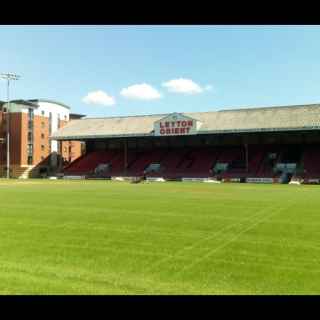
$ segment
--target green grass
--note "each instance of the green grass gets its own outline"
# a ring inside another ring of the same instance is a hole
[[[0,180],[0,294],[320,294],[320,186],[232,184],[180,183],[154,183],[132,184],[121,182],[95,181],[47,181],[43,180],[13,181]]]

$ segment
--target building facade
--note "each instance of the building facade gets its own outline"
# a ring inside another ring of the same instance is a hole
[[[7,135],[8,129],[10,134],[10,152],[9,156],[10,164],[10,176],[16,178],[36,177],[56,172],[67,162],[72,161],[81,155],[81,142],[70,141],[61,143],[55,140],[50,139],[51,135],[56,131],[61,128],[74,118],[77,119],[81,117],[80,115],[70,114],[70,108],[64,104],[56,101],[34,99],[36,100],[19,100],[11,101],[9,107],[7,103],[1,103],[0,108],[0,175],[5,177],[7,169]]]

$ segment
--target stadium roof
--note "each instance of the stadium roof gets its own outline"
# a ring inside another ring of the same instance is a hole
[[[201,124],[197,134],[253,132],[289,131],[296,130],[320,130],[320,104],[312,104],[308,105],[286,106],[276,107],[248,108],[207,112],[183,113],[181,114],[199,120]],[[159,114],[155,115],[150,115],[119,117],[97,118],[88,118],[76,120],[69,123],[64,127],[55,132],[52,136],[53,139],[60,140],[104,138],[118,137],[153,136],[154,122],[165,117],[170,114]]]
[[[82,114],[72,113],[69,114],[70,119],[79,119],[84,117],[87,115]]]

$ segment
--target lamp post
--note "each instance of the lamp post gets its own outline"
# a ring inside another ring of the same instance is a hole
[[[0,74],[0,78],[6,80],[7,82],[7,118],[6,116],[7,124],[7,149],[7,177],[9,180],[10,176],[10,115],[9,117],[10,109],[10,96],[9,94],[10,80],[17,80],[21,77],[20,76],[15,74],[9,73],[2,73],[4,74]]]

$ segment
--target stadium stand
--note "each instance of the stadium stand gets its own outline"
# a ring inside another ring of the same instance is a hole
[[[303,159],[304,170],[303,177],[313,179],[311,178],[317,179],[315,178],[319,179],[320,177],[320,147],[318,146],[308,146],[304,148]]]
[[[260,181],[288,183],[291,178],[300,179],[306,182],[316,179],[320,180],[320,137],[318,133],[320,129],[320,105],[295,106],[260,108],[251,108],[211,112],[141,116],[82,119],[73,121],[55,133],[52,138],[59,141],[74,140],[84,141],[86,146],[86,154],[63,169],[64,175],[87,175],[105,177],[159,177],[167,179],[176,178],[215,178],[220,180],[245,179],[251,178]]]
[[[103,177],[115,176],[143,176],[173,178],[189,177],[200,178],[219,176],[225,179],[231,178],[254,177],[260,178],[273,177],[281,177],[282,171],[276,172],[276,166],[280,163],[290,163],[303,164],[304,172],[297,176],[304,178],[320,178],[320,149],[315,146],[307,146],[302,153],[301,159],[286,158],[281,147],[268,146],[264,147],[258,146],[251,146],[250,155],[248,161],[248,169],[246,168],[244,156],[244,151],[238,148],[199,148],[188,150],[184,148],[180,150],[172,150],[164,149],[142,152],[131,151],[127,153],[128,161],[128,166],[126,171],[124,168],[124,158],[122,150],[96,151],[91,152],[79,158],[64,169],[65,175],[93,175],[96,168],[100,165],[108,165],[106,170],[99,175]],[[228,169],[224,172],[220,173],[216,173],[212,170],[217,163],[225,163],[229,164]],[[153,170],[147,170],[152,164]]]

